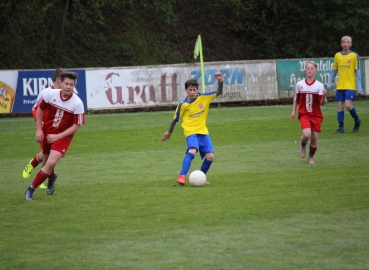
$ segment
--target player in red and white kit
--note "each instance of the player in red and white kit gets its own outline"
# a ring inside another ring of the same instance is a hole
[[[305,64],[305,68],[306,78],[297,83],[295,89],[295,95],[293,102],[292,112],[290,117],[292,120],[295,118],[297,105],[298,107],[298,118],[300,121],[302,131],[300,153],[301,158],[305,158],[306,154],[306,145],[310,138],[310,147],[308,161],[309,164],[314,164],[314,158],[313,158],[318,146],[318,137],[321,130],[321,124],[323,120],[323,116],[321,110],[321,106],[327,102],[326,95],[327,91],[324,89],[324,85],[315,79],[315,76],[317,72],[317,64],[313,61],[307,61]]]
[[[25,167],[22,174],[24,179],[28,179],[30,176],[34,168],[38,166],[39,164],[43,162],[43,156],[42,149],[41,147],[41,152],[37,153],[34,157]],[[50,87],[43,90],[54,89],[60,89],[61,87],[61,74],[67,72],[69,72],[65,69],[59,68],[55,70],[53,78],[53,83]],[[38,104],[36,101],[32,109],[32,114],[36,122],[36,115]],[[50,178],[54,178],[55,177],[54,173],[50,173]],[[40,188],[47,188],[46,185],[42,184],[41,183]],[[38,96],[37,101],[41,96],[41,91]],[[47,113],[45,110],[44,113],[44,117],[45,117]]]
[[[35,189],[49,177],[57,163],[65,154],[69,147],[74,135],[78,130],[81,124],[84,124],[84,108],[82,100],[73,92],[77,79],[78,74],[73,72],[68,72],[61,75],[62,80],[61,89],[60,91],[52,89],[42,91],[41,97],[37,101],[38,106],[36,116],[36,140],[42,144],[43,157],[44,161],[44,165],[37,174],[31,185],[26,191],[25,200],[33,200],[33,194]],[[55,183],[56,177],[48,180],[47,189],[47,194],[52,195],[55,190]],[[43,115],[47,109],[47,115]]]

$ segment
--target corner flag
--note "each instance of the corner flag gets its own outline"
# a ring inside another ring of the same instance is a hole
[[[202,46],[201,37],[199,34],[197,39],[194,50],[194,58],[197,59],[198,55],[200,55],[200,59],[201,75],[202,80],[201,85],[203,94],[205,91],[205,87],[204,70],[203,58],[202,51]]]

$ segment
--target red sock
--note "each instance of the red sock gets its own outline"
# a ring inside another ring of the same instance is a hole
[[[34,168],[38,166],[40,162],[38,159],[38,153],[33,159],[31,162],[31,164]]]
[[[37,174],[34,180],[31,185],[31,187],[35,189],[47,179],[49,175],[44,173],[41,168],[41,170],[40,170]]]
[[[314,148],[310,146],[309,156],[310,154],[310,156],[314,156],[315,152],[316,152],[317,148]]]
[[[54,168],[49,175],[48,178],[51,179],[55,176],[54,172]]]

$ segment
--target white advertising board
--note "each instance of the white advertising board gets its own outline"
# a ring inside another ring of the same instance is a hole
[[[184,99],[186,95],[184,88],[185,81],[189,79],[196,79],[199,83],[199,91],[202,91],[201,78],[201,71],[198,64],[189,65],[154,66],[145,66],[130,68],[114,68],[86,69],[86,86],[87,106],[89,110],[100,109],[113,109],[132,108],[146,106],[158,106],[178,104],[178,102]],[[212,91],[217,89],[217,82],[214,76],[215,72],[219,71],[223,74],[224,82],[223,94],[216,99],[215,103],[239,101],[271,99],[277,99],[278,95],[276,75],[276,66],[275,61],[242,61],[226,63],[220,62],[205,63],[205,91]]]

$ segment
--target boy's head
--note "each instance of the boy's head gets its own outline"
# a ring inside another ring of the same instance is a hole
[[[68,70],[61,68],[59,68],[55,70],[54,75],[54,82],[59,78],[61,78],[61,74],[64,73],[68,72]]]
[[[345,42],[344,41],[352,43],[350,42],[352,42],[352,38],[349,36],[344,36],[341,38],[341,42]]]
[[[305,69],[312,68],[312,67],[316,69],[317,69],[318,66],[316,62],[312,61],[306,61],[305,64]]]
[[[189,99],[193,100],[194,99],[195,99],[198,93],[198,82],[196,80],[192,79],[191,79],[185,82],[185,89],[187,93]]]
[[[74,80],[75,85],[78,77],[78,74],[74,72],[65,72],[61,74],[61,79],[63,83],[66,78],[67,78],[71,80]]]
[[[317,72],[317,67],[318,67],[316,62],[312,61],[306,61],[305,64],[305,70],[306,76],[312,78],[310,77],[314,77]]]
[[[350,36],[343,36],[341,39],[341,46],[344,52],[348,52],[349,51],[352,44],[352,40]]]
[[[67,73],[62,73],[61,76],[62,81],[61,88],[63,98],[65,98],[69,97],[72,93],[75,86],[77,82],[78,74],[74,72],[65,72]]]
[[[68,72],[68,70],[61,68],[59,68],[55,70],[54,75],[53,81],[54,83],[54,88],[58,89],[61,88],[62,79],[61,78],[61,74]]]
[[[188,79],[185,83],[185,89],[186,89],[191,86],[198,88],[198,84],[197,80],[191,79],[189,81]]]

